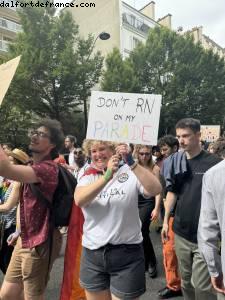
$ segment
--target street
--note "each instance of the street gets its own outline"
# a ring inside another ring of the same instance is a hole
[[[155,232],[155,228],[151,228],[151,235],[154,247],[158,261],[158,274],[157,278],[153,279],[150,279],[147,275],[146,278],[147,290],[145,294],[141,297],[141,300],[156,300],[158,299],[157,295],[157,291],[165,286],[165,282],[164,271],[162,264],[162,251],[161,247],[160,234]],[[60,283],[61,283],[63,271],[63,257],[61,257],[56,261],[51,274],[51,279],[48,285],[48,286],[46,294],[46,300],[58,300],[59,298]],[[177,297],[175,298],[169,298],[171,299],[175,299],[180,300],[184,298],[182,297]],[[73,299],[76,300],[78,299]]]
[[[158,276],[154,279],[150,279],[146,274],[146,279],[147,289],[146,293],[139,299],[143,300],[156,300],[158,299],[157,295],[157,291],[165,286],[164,270],[162,264],[162,254],[160,238],[160,234],[155,232],[155,228],[151,228],[151,235],[154,247],[158,261]],[[58,300],[63,273],[63,254],[56,261],[53,268],[51,273],[51,277],[47,288],[45,300]],[[169,298],[174,299],[180,300],[184,298],[180,297],[177,297],[175,298]],[[4,276],[0,275],[0,281],[2,282],[3,277]],[[65,245],[65,239],[64,241],[64,247]],[[76,300],[78,299],[73,299]]]

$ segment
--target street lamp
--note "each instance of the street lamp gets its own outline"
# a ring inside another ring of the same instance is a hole
[[[109,39],[110,38],[110,34],[106,32],[101,32],[100,34],[96,36],[95,40],[94,40],[89,54],[86,61],[87,63],[93,51],[95,45],[98,39],[98,38],[104,41]]]
[[[92,53],[96,43],[98,39],[98,38],[104,41],[109,39],[110,38],[110,34],[106,32],[100,32],[102,33],[98,34],[93,42],[92,47],[91,45],[90,51],[87,58],[85,62],[86,63],[88,62]],[[87,103],[87,99],[85,96],[85,99],[83,99],[84,118],[85,132],[85,134],[87,130],[88,116]],[[85,88],[85,79],[83,83],[84,85],[84,90]]]

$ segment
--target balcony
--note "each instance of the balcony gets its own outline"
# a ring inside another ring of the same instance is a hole
[[[18,32],[22,31],[22,26],[19,24],[15,22],[7,20],[8,19],[0,18],[0,28],[6,29],[6,30],[17,33]]]
[[[0,51],[7,52],[8,50],[8,48],[9,42],[2,40],[0,40]]]

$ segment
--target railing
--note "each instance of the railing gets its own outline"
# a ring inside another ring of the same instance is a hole
[[[125,13],[123,13],[122,17],[123,23],[133,27],[138,30],[145,34],[147,34],[150,28],[150,27],[141,20],[136,17],[136,16]]]
[[[8,19],[0,18],[0,27],[6,29],[7,29],[14,32],[18,32],[22,31],[22,26],[19,24],[15,22],[7,20]]]

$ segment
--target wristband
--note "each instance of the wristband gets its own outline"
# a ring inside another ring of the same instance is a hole
[[[104,175],[103,176],[104,179],[107,183],[110,179],[111,181],[112,176],[113,172],[112,174],[112,169],[108,169],[108,167]]]
[[[133,158],[131,153],[127,154],[125,157],[126,163],[130,166],[132,166],[135,162]]]

